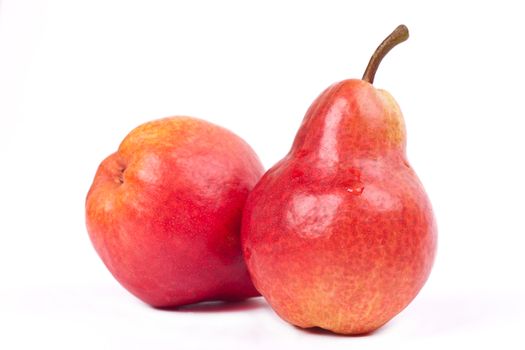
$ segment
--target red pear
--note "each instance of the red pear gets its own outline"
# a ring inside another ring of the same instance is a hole
[[[109,270],[122,285],[141,300],[156,307],[170,307],[210,300],[236,300],[258,295],[250,280],[241,252],[240,239],[241,214],[247,195],[264,171],[256,154],[242,139],[225,129],[198,119],[186,117],[173,117],[154,121],[141,125],[129,133],[120,145],[119,150],[104,160],[99,167],[86,199],[86,219],[88,232],[96,250]]]
[[[405,149],[406,141],[404,121],[398,105],[389,93],[375,88],[372,83],[379,62],[392,47],[408,38],[408,29],[400,25],[377,49],[362,80],[345,80],[331,86],[316,99],[308,110],[289,153],[263,176],[249,196],[243,214],[242,236],[243,252],[253,281],[257,289],[284,320],[303,328],[318,326],[341,334],[357,334],[371,332],[386,323],[410,303],[428,278],[435,257],[437,229],[430,202],[416,174],[407,161]]]

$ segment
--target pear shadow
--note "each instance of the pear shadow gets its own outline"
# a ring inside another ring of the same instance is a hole
[[[375,330],[369,332],[356,334],[344,334],[336,333],[326,329],[320,327],[302,328],[297,326],[293,326],[297,329],[303,332],[314,335],[319,336],[338,338],[364,338],[377,335],[384,332],[386,328],[389,328],[389,324],[386,324]]]
[[[213,313],[232,312],[236,312],[267,308],[268,306],[261,297],[257,297],[239,301],[206,301],[187,305],[171,307],[154,307],[154,309],[166,312],[197,313]]]

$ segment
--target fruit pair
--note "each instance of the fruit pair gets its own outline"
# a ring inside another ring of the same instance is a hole
[[[263,169],[256,155],[244,141],[226,130],[200,120],[186,117],[169,118],[144,124],[131,132],[120,145],[119,150],[100,165],[86,202],[87,227],[94,245],[105,264],[121,284],[142,300],[156,307],[176,306],[208,300],[236,300],[258,295],[258,290],[282,318],[300,327],[320,327],[344,334],[366,333],[378,328],[407,306],[421,288],[429,275],[436,248],[436,227],[429,201],[420,182],[406,160],[404,123],[398,105],[387,92],[375,89],[371,84],[380,61],[390,49],[408,37],[407,27],[399,26],[376,50],[362,80],[346,80],[331,86],[316,99],[307,112],[290,152],[260,179]]]

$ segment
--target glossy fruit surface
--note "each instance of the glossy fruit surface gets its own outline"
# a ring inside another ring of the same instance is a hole
[[[86,199],[86,221],[89,234],[95,248],[109,270],[124,287],[143,301],[157,307],[175,306],[209,300],[237,300],[258,295],[251,282],[240,249],[240,232],[241,214],[247,195],[262,174],[263,168],[254,152],[242,139],[225,129],[198,119],[187,117],[172,117],[149,122],[138,127],[128,134],[117,151],[101,163]]]
[[[338,333],[349,334],[366,333],[375,330],[400,312],[414,298],[428,278],[435,255],[437,230],[430,202],[421,184],[406,158],[405,149],[406,139],[403,117],[397,104],[387,92],[375,88],[368,82],[361,80],[346,80],[331,86],[316,99],[307,112],[289,154],[266,173],[250,194],[243,213],[242,241],[245,258],[255,286],[282,318],[293,324],[304,328],[318,326]]]

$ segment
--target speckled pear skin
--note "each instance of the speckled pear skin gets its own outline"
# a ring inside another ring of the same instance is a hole
[[[238,300],[259,295],[252,283],[242,256],[240,241],[241,216],[246,198],[264,171],[258,157],[246,142],[226,129],[196,118],[186,117],[171,117],[145,123],[131,131],[122,142],[118,150],[103,161],[98,169],[86,200],[86,221],[88,233],[97,252],[114,277],[129,291],[146,303],[156,307],[174,307],[209,300]]]
[[[407,306],[420,290],[428,277],[435,257],[437,229],[430,202],[416,174],[407,161],[405,151],[406,138],[403,117],[397,104],[389,94],[362,80],[346,80],[331,86],[318,97],[308,110],[289,154],[263,176],[249,196],[244,209],[241,238],[245,260],[256,288],[283,319],[299,327],[320,327],[340,334],[360,334],[370,332],[382,326]]]

